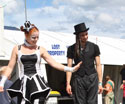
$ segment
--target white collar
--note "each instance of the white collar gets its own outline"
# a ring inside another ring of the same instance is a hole
[[[25,40],[24,40],[24,44],[28,47],[34,46],[30,44]]]

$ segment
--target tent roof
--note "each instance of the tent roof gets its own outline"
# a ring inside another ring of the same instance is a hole
[[[110,64],[114,65],[112,64],[119,65],[123,65],[125,62],[124,63],[125,55],[125,39],[119,39],[106,37],[102,37],[96,36],[98,37],[92,36],[88,38],[91,39],[89,40],[94,42],[95,39],[96,42],[95,43],[99,45],[101,53],[101,63],[106,64]]]
[[[67,33],[52,32],[48,31],[40,31],[40,35],[38,43],[38,45],[43,46],[51,55],[55,60],[61,63],[67,63],[67,57],[66,59],[67,51],[67,47],[71,45],[75,42],[75,35]],[[101,63],[104,64],[119,65],[123,65],[125,62],[124,63],[125,57],[125,39],[120,39],[112,38],[97,36],[89,35],[89,39],[88,40],[95,43],[99,45],[101,54]],[[5,56],[4,57],[0,57],[2,61],[3,60],[9,60],[9,59],[11,55],[12,47],[13,49],[14,45],[22,44],[24,40],[24,35],[23,33],[19,31],[9,30],[5,30],[4,33],[4,37],[2,41],[3,41],[2,47]],[[42,60],[43,64],[44,63],[46,62]]]

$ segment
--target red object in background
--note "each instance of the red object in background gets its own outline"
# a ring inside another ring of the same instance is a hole
[[[123,84],[123,98],[125,98],[125,84]]]

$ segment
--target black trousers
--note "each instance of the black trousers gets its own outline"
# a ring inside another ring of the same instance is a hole
[[[74,88],[75,104],[95,104],[99,103],[97,101],[98,96],[97,98],[98,94],[98,78],[97,73],[93,74],[92,74],[88,76],[86,75],[83,77],[82,77],[75,75],[74,81],[73,84]]]

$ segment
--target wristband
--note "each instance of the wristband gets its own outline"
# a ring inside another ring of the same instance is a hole
[[[99,82],[99,85],[102,86],[102,82]]]
[[[74,72],[75,71],[74,67],[71,67],[65,66],[64,69],[65,72]]]
[[[6,83],[7,77],[3,75],[2,75],[1,77],[0,86],[4,87],[5,81]]]

